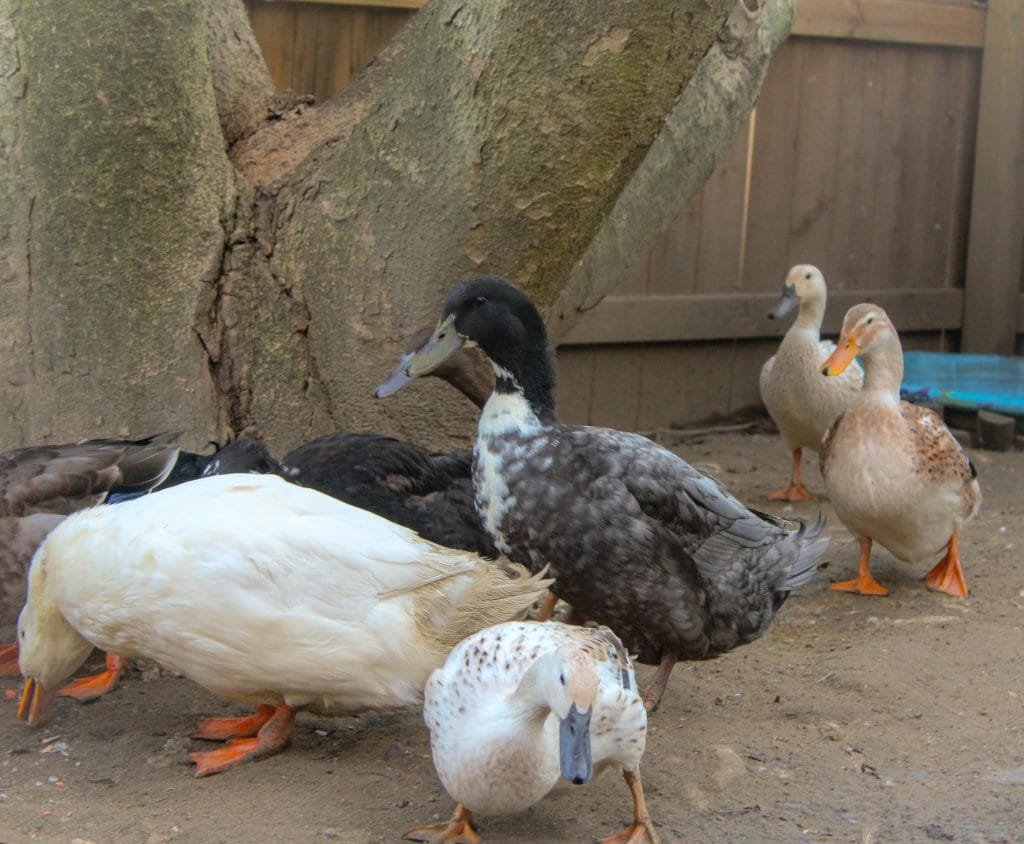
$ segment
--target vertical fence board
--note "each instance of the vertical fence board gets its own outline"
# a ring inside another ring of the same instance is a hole
[[[272,78],[278,90],[295,89],[292,77],[296,7],[288,4],[258,2],[251,0],[247,4],[251,25],[256,39],[260,46]]]
[[[828,237],[828,219],[833,205],[847,199],[835,195],[835,161],[842,111],[842,87],[849,84],[849,79],[843,79],[844,51],[830,49],[828,42],[817,40],[801,46],[805,53],[802,74],[799,78],[800,98],[795,118],[797,123],[794,156],[796,163],[793,176],[793,189],[789,222],[789,236],[786,252],[787,264],[806,263],[826,266],[831,252]]]
[[[746,291],[774,290],[788,266],[786,253],[793,180],[795,170],[796,120],[800,99],[800,88],[796,81],[802,77],[804,52],[795,40],[782,47],[773,59],[762,87],[757,108],[756,133],[754,143],[743,287]]]
[[[693,419],[695,404],[699,404],[703,416],[726,414],[729,410],[729,360],[723,353],[720,344],[695,342],[682,344],[655,344],[645,347],[642,362],[642,387],[639,398],[636,428],[642,430],[685,424]]]
[[[966,350],[1012,355],[1018,329],[1024,248],[1024,85],[1024,9],[1019,0],[990,0],[986,28],[974,176],[974,194],[971,209],[966,281],[967,301],[962,338]]]
[[[734,292],[740,287],[740,253],[744,220],[744,190],[749,132],[742,131],[722,159],[701,192],[700,214],[699,261],[696,268],[695,293]]]

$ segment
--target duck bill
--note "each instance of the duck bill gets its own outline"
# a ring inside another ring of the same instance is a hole
[[[462,348],[465,340],[457,334],[454,323],[455,317],[451,315],[440,322],[427,343],[418,350],[412,353],[404,368],[405,374],[411,378],[415,378],[430,374],[449,358]]]
[[[821,370],[825,376],[839,375],[851,364],[860,352],[860,348],[853,336],[849,336],[839,345],[835,351],[823,364]]]
[[[47,689],[37,680],[33,678],[27,678],[25,682],[17,713],[18,718],[24,720],[29,726],[37,727],[47,722],[51,716],[58,689]]]
[[[592,778],[593,771],[590,735],[591,707],[585,712],[580,712],[573,702],[567,716],[561,719],[559,745],[561,774],[568,781],[574,784],[584,784]]]
[[[799,300],[794,287],[786,285],[779,300],[776,304],[768,313],[769,319],[778,319],[784,317],[798,305]]]
[[[384,398],[392,395],[416,379],[406,373],[406,368],[413,355],[409,353],[402,357],[389,377],[376,388],[375,393],[375,398]]]

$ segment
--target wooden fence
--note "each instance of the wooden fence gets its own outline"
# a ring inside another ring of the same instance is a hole
[[[869,299],[885,306],[900,329],[906,346],[1014,353],[1024,328],[1021,243],[1024,238],[1024,12],[1020,0],[990,0],[987,6],[971,0],[800,0],[793,35],[774,59],[752,117],[705,187],[614,294],[583,316],[559,348],[560,408],[567,421],[640,429],[689,424],[758,404],[757,375],[783,328],[764,318],[791,264],[815,263],[830,282],[830,306],[825,330],[836,332],[847,306]],[[277,85],[325,97],[333,94],[398,31],[422,0],[377,1],[371,7],[346,4],[247,0],[253,24]]]

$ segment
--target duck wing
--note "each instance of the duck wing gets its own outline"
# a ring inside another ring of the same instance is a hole
[[[547,561],[557,579],[553,590],[580,611],[615,630],[642,662],[653,662],[664,649],[686,658],[703,658],[760,636],[788,591],[811,576],[825,547],[819,528],[800,532],[748,509],[715,480],[702,474],[677,456],[639,435],[599,428],[561,427],[553,431],[498,444],[502,478],[508,489],[502,504],[481,497],[482,508],[502,511],[497,525],[513,559],[528,561],[535,569]]]
[[[131,494],[146,492],[161,483],[173,467],[178,451],[175,443],[180,434],[163,434],[138,440],[98,439],[63,445],[29,447],[0,454],[0,516],[22,516],[34,513],[66,514],[101,502],[112,492]]]

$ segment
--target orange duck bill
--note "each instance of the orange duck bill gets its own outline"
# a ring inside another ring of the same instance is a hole
[[[855,359],[861,350],[853,335],[841,337],[837,348],[833,353],[823,364],[821,368],[822,375],[831,376],[842,374]]]
[[[25,681],[18,709],[17,716],[30,726],[37,727],[49,720],[58,693],[58,689],[47,689],[36,679],[29,677]]]

